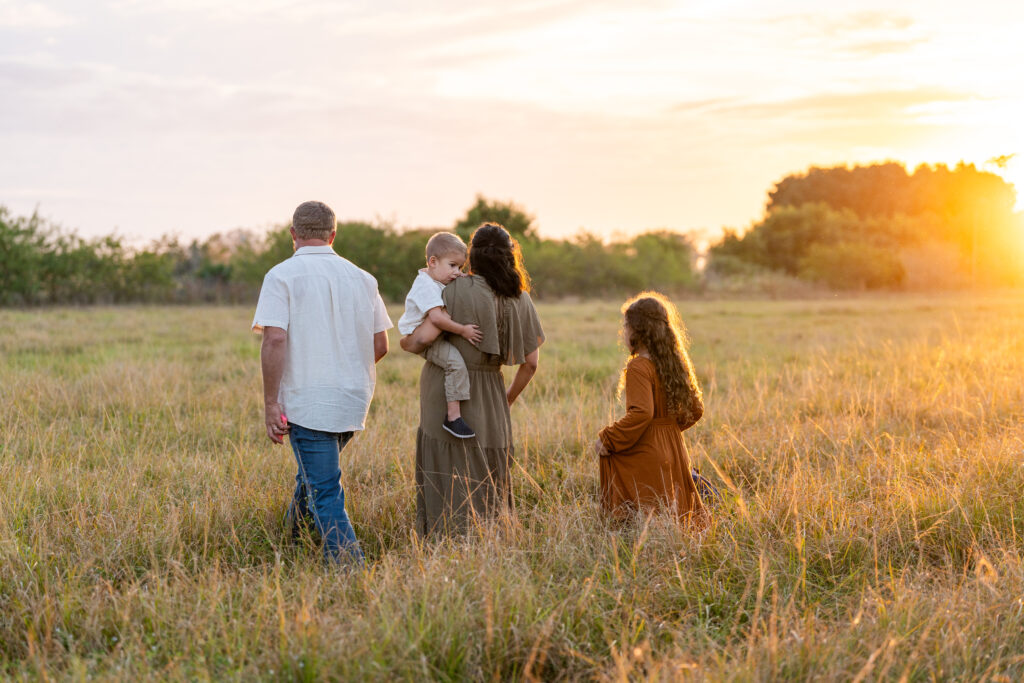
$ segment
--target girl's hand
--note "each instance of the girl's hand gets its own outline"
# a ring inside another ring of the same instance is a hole
[[[475,346],[482,340],[482,333],[478,327],[479,326],[469,324],[464,325],[460,335]]]
[[[592,448],[594,453],[599,457],[609,455],[609,453],[602,440],[599,438],[594,441]]]

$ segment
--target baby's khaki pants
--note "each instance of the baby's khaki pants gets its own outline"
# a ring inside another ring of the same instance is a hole
[[[468,372],[465,362],[457,348],[449,342],[438,338],[419,355],[444,370],[446,402],[469,400],[470,396],[470,384]]]

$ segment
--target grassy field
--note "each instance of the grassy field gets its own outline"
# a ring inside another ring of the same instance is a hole
[[[368,572],[349,575],[322,567],[316,548],[285,543],[280,522],[295,471],[290,448],[273,446],[263,436],[257,338],[249,334],[250,308],[113,308],[0,312],[0,676],[20,678],[210,679],[461,678],[931,679],[1020,680],[1024,668],[1024,294],[737,302],[681,302],[707,404],[706,418],[686,434],[692,458],[726,493],[709,534],[699,543],[659,516],[620,530],[604,526],[597,514],[597,464],[587,448],[599,427],[619,411],[613,391],[621,363],[617,303],[549,304],[540,308],[549,340],[542,350],[540,373],[513,410],[517,433],[515,518],[458,541],[422,544],[411,531],[414,513],[413,460],[419,358],[394,350],[382,363],[368,427],[344,452],[342,468],[350,511],[369,561]]]

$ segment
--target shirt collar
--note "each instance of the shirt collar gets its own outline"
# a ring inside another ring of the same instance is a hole
[[[335,253],[332,246],[328,245],[322,246],[305,246],[297,249],[294,253],[295,256],[313,254],[333,254]]]

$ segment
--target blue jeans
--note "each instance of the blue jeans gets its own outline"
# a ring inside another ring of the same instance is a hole
[[[346,557],[358,564],[362,564],[363,556],[344,505],[344,491],[340,482],[339,454],[352,438],[353,432],[336,433],[314,430],[290,423],[289,440],[297,461],[296,486],[288,514],[294,529],[301,520],[311,518],[321,536],[325,558],[330,561],[339,562]]]

